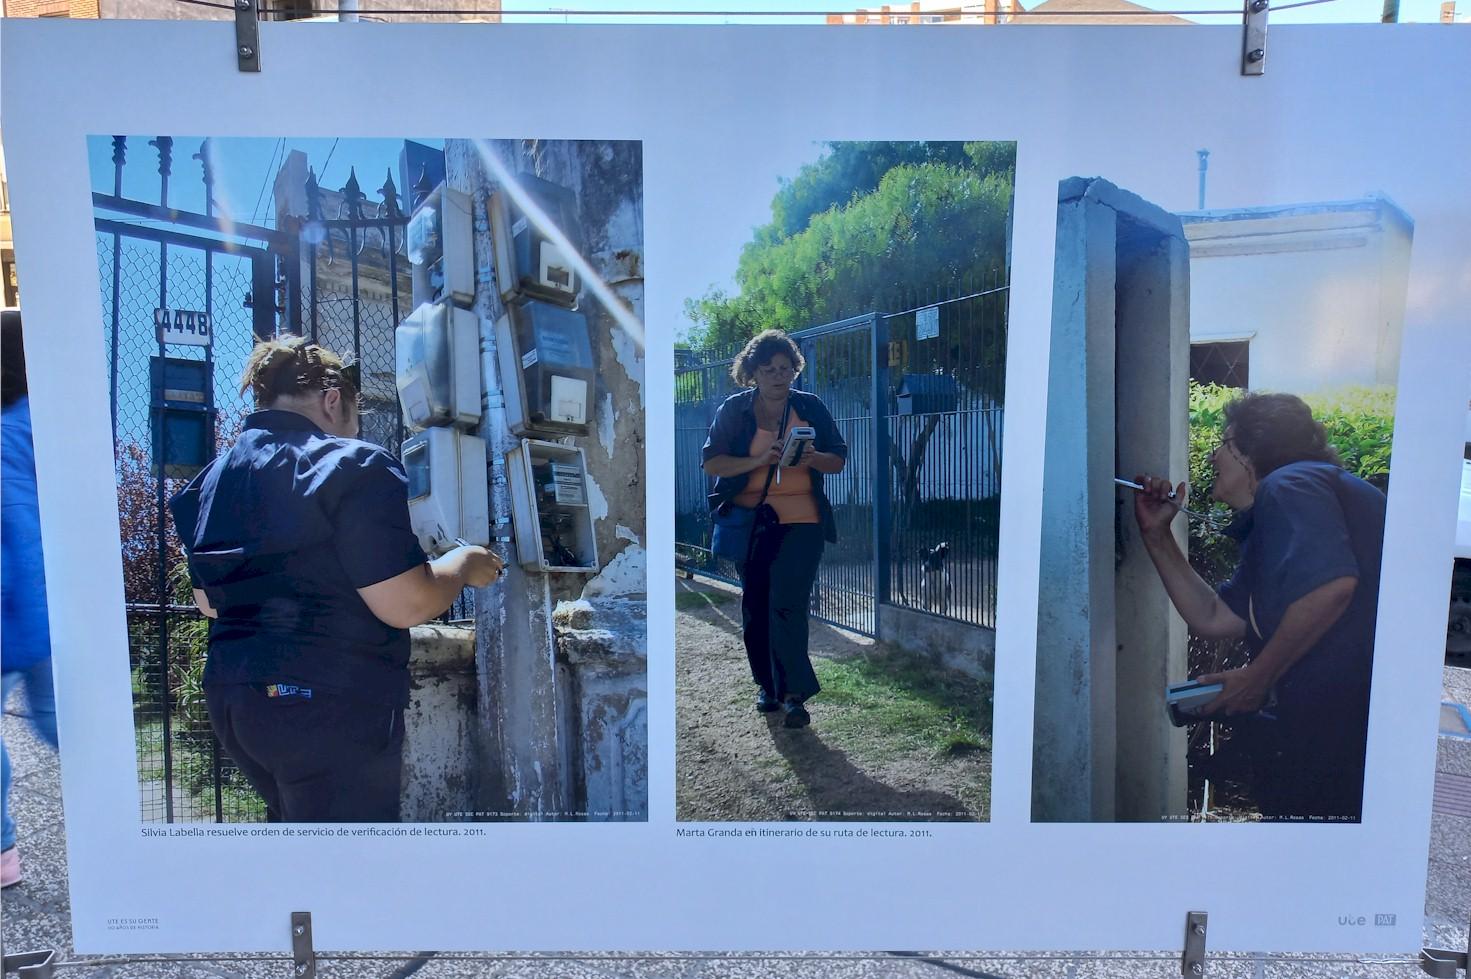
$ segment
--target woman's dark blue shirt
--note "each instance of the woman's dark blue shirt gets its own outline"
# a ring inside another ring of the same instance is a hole
[[[1386,501],[1383,492],[1338,466],[1319,462],[1298,462],[1276,469],[1260,482],[1251,508],[1240,513],[1226,532],[1241,542],[1240,562],[1232,578],[1218,589],[1223,602],[1247,624],[1246,639],[1254,657],[1274,634],[1289,606],[1316,589],[1342,577],[1358,579],[1349,606],[1312,648],[1284,676],[1277,689],[1282,707],[1328,712],[1336,694],[1361,698],[1366,697],[1372,667]]]
[[[750,443],[758,430],[753,405],[758,389],[752,388],[732,395],[719,406],[703,447],[702,460],[707,462],[715,456],[749,457]],[[815,429],[814,447],[817,451],[831,453],[847,459],[847,446],[842,434],[827,408],[816,395],[792,389],[789,394],[792,410]],[[823,489],[823,474],[814,469],[811,473],[813,492],[818,502],[825,539],[831,543],[837,540],[836,524],[832,509]],[[718,477],[709,499],[712,510],[737,496],[749,483],[749,473],[731,477]]]
[[[408,700],[409,633],[381,622],[368,608],[356,590],[395,577],[427,560],[409,524],[406,477],[400,462],[384,448],[362,441],[329,435],[304,416],[290,411],[266,410],[250,414],[236,445],[205,468],[170,503],[195,586],[202,589],[219,615],[211,624],[205,684],[288,683],[370,702],[404,706]]]

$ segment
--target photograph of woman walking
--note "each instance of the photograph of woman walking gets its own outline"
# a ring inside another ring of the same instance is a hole
[[[727,556],[736,561],[741,580],[743,637],[756,691],[756,709],[763,714],[783,710],[785,727],[802,728],[811,722],[805,702],[821,690],[808,654],[808,603],[825,543],[838,540],[831,506],[822,490],[822,475],[842,472],[848,449],[828,409],[817,396],[792,389],[793,380],[805,366],[799,347],[781,330],[769,330],[755,336],[738,355],[730,372],[735,383],[747,389],[728,398],[718,411],[703,451],[705,472],[718,478],[711,500],[719,554],[727,536],[737,538]]]
[[[685,299],[675,348],[676,759],[678,819],[697,821],[876,820],[988,820],[1005,372],[1010,291],[1008,262],[1016,145],[1010,142],[821,142],[792,138],[759,148],[759,157],[718,162],[747,192],[724,196],[680,270]]]

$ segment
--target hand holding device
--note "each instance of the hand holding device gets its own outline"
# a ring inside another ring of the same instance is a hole
[[[813,451],[812,447],[816,434],[814,428],[806,426],[798,426],[791,430],[784,444],[780,463],[782,467],[791,467],[796,465],[804,455]]]

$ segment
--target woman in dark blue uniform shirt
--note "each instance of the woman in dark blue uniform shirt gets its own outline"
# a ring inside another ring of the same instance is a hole
[[[265,800],[270,821],[394,821],[398,820],[404,709],[408,702],[409,628],[442,613],[466,586],[484,587],[499,577],[501,559],[482,547],[463,547],[429,563],[409,525],[406,477],[399,461],[382,447],[358,440],[357,372],[325,348],[294,338],[258,344],[247,363],[240,391],[251,390],[257,406],[234,446],[204,469],[170,503],[187,554],[196,603],[211,620],[204,684],[212,726],[229,755]]]
[[[1369,699],[1385,511],[1384,493],[1342,469],[1323,429],[1300,398],[1285,394],[1247,395],[1226,406],[1224,437],[1210,458],[1215,472],[1213,496],[1238,511],[1226,533],[1241,542],[1240,561],[1231,579],[1214,590],[1194,573],[1169,531],[1169,524],[1185,501],[1185,483],[1170,501],[1168,480],[1141,478],[1146,489],[1135,496],[1135,511],[1145,544],[1175,607],[1196,636],[1245,640],[1251,658],[1244,668],[1199,678],[1225,687],[1207,709],[1212,716],[1244,715],[1233,722],[1232,742],[1240,739],[1251,768],[1251,790],[1265,819],[1358,821],[1361,813]]]

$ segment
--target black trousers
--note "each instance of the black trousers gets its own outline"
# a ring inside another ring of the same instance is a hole
[[[1300,694],[1290,703],[1285,700],[1270,716],[1252,715],[1234,721],[1231,738],[1235,753],[1244,757],[1250,791],[1264,819],[1276,821],[1322,820],[1356,822],[1361,819],[1367,738],[1368,686],[1360,690],[1324,692],[1321,704],[1306,703]]]
[[[758,529],[750,560],[741,568],[743,637],[754,682],[774,698],[804,701],[821,690],[809,657],[809,633],[808,610],[812,588],[825,544],[820,524],[787,524]]]
[[[268,697],[262,685],[230,684],[205,688],[211,724],[226,753],[266,802],[268,822],[395,822],[399,820],[403,735],[403,709],[355,701],[323,691],[313,691],[313,696]]]

